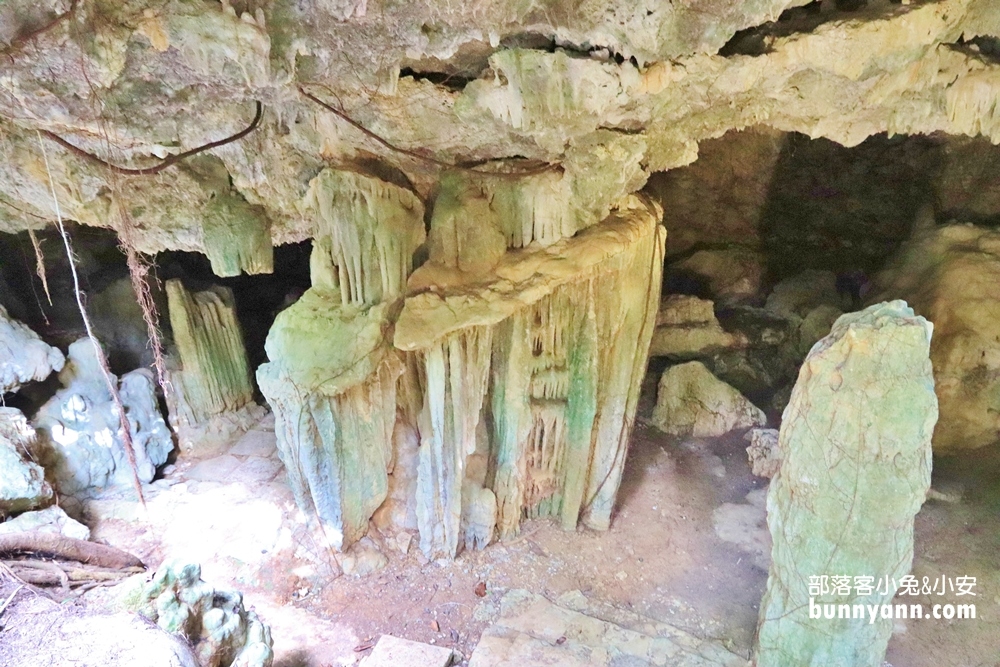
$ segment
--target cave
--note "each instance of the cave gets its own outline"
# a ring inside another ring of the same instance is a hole
[[[186,667],[468,666],[912,667],[986,665],[997,661],[1000,589],[1000,296],[1000,11],[991,0],[700,0],[633,3],[394,3],[371,0],[10,1],[0,8],[0,619],[0,665],[182,665]]]

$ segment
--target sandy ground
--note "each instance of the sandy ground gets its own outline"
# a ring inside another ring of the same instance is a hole
[[[183,456],[151,500],[149,515],[140,516],[131,500],[109,501],[92,516],[96,537],[132,550],[154,567],[165,557],[196,557],[204,564],[204,578],[218,586],[234,586],[273,628],[277,667],[326,667],[355,664],[383,632],[453,648],[469,659],[481,632],[497,617],[499,598],[510,588],[523,588],[550,598],[578,589],[588,597],[676,625],[701,637],[716,638],[735,653],[748,656],[767,575],[752,547],[764,540],[762,512],[746,508],[747,523],[740,545],[719,539],[712,514],[726,503],[743,506],[748,493],[766,488],[766,481],[750,475],[741,433],[711,441],[677,442],[648,425],[656,379],[651,373],[647,380],[612,529],[606,533],[564,532],[548,520],[527,521],[519,538],[445,562],[427,562],[413,543],[407,553],[388,547],[389,566],[367,577],[334,577],[313,562],[315,551],[282,479],[270,463],[241,455],[220,465],[218,451],[207,475],[201,460]],[[936,462],[934,485],[953,500],[927,502],[917,519],[915,575],[977,576],[977,620],[967,621],[932,620],[897,622],[886,660],[896,667],[994,667],[1000,664],[1000,455],[976,455]],[[485,583],[486,596],[476,595],[480,582]]]

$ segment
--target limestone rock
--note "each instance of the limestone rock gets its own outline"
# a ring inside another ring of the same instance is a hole
[[[0,518],[37,507],[51,500],[53,494],[52,489],[45,480],[43,469],[36,463],[26,460],[23,454],[31,444],[35,437],[35,432],[28,424],[23,414],[14,408],[0,407]]]
[[[658,388],[657,403],[652,416],[653,423],[661,430],[671,435],[683,437],[716,437],[737,429],[766,425],[766,418],[763,412],[752,404],[735,389],[718,379],[698,360],[668,368],[661,377]]]
[[[170,372],[171,387],[167,394],[172,425],[179,432],[205,425],[219,416],[238,412],[253,405],[253,391],[241,327],[237,319],[231,289],[219,286],[198,292],[189,292],[179,280],[168,280],[166,287],[171,326],[181,368]]]
[[[1000,431],[1000,349],[996,346],[1000,332],[1000,305],[995,286],[1000,277],[1000,232],[963,223],[925,230],[906,244],[877,277],[874,298],[904,298],[921,315],[934,323],[936,329],[930,346],[940,413],[933,440],[934,451],[944,453],[995,445]]]
[[[847,595],[811,593],[810,578],[826,575],[887,577],[895,583],[910,570],[913,553],[913,519],[922,504],[930,484],[931,455],[930,440],[938,413],[930,361],[931,324],[917,315],[900,300],[842,316],[825,339],[814,347],[802,368],[778,436],[781,465],[770,486],[767,502],[769,528],[773,539],[772,563],[760,612],[756,664],[762,667],[811,664],[880,667],[893,624],[891,619],[817,619],[810,617],[810,598],[818,604],[887,604],[896,592],[892,590],[857,596],[854,586]]]
[[[772,176],[786,143],[786,133],[764,126],[754,126],[741,131],[731,131],[718,138],[708,139],[699,143],[697,161],[687,166],[651,175],[646,190],[664,205],[664,224],[671,239],[667,252],[669,258],[689,251],[704,241],[753,247],[760,245],[759,221],[769,198]]]
[[[764,256],[758,252],[747,248],[735,247],[726,249],[712,250],[699,250],[687,258],[670,265],[670,270],[692,277],[705,285],[715,301],[731,304],[755,300],[760,292],[765,277],[766,265]]]
[[[363,667],[450,667],[454,655],[451,649],[416,642],[387,635],[382,635],[379,639],[370,655],[362,661]]]
[[[63,386],[36,414],[33,421],[39,435],[38,446],[40,457],[59,492],[65,496],[83,498],[110,487],[130,488],[133,484],[132,472],[120,433],[120,420],[98,363],[93,343],[88,339],[81,339],[70,345],[67,364],[59,376]],[[139,479],[143,482],[151,482],[157,466],[162,465],[173,448],[171,434],[159,410],[152,373],[144,368],[124,374],[117,382],[120,397],[125,408],[135,453]]]
[[[798,341],[797,350],[802,359],[806,356],[813,345],[827,335],[836,321],[843,313],[836,305],[824,304],[814,308],[807,313],[798,326]]]
[[[169,562],[160,567],[143,590],[138,603],[138,611],[167,632],[180,634],[192,645],[201,667],[270,667],[273,661],[272,642],[268,626],[261,622],[254,612],[245,610],[241,593],[234,591],[216,589],[201,579],[201,570],[198,565]]]
[[[362,577],[378,571],[385,567],[388,563],[388,559],[378,548],[370,538],[364,537],[359,541],[350,545],[346,550],[340,562],[343,573],[350,576]]]
[[[617,609],[597,608],[578,591],[567,593],[555,603],[524,590],[512,590],[503,597],[499,620],[485,631],[470,660],[469,667],[512,667],[516,665],[558,665],[562,667],[596,667],[600,665],[627,665],[631,667],[746,667],[746,661],[712,640],[701,639],[678,627]]]
[[[768,297],[764,307],[777,315],[785,317],[797,316],[803,318],[819,306],[826,305],[841,308],[842,302],[837,289],[837,275],[831,271],[824,271],[808,269],[777,284]]]
[[[779,431],[775,429],[767,429],[756,428],[749,430],[745,437],[750,443],[746,450],[749,458],[752,473],[758,477],[773,478],[780,466],[781,460],[778,445]]]
[[[51,372],[62,370],[65,358],[59,350],[44,343],[37,334],[23,324],[11,318],[4,307],[0,304],[0,394],[16,391],[25,382],[43,380],[49,376]]]
[[[18,532],[32,532],[53,533],[80,540],[90,540],[90,529],[67,515],[63,509],[57,506],[53,506],[41,510],[24,512],[18,516],[0,524],[0,535]]]
[[[684,360],[705,356],[725,350],[738,349],[746,345],[746,339],[738,334],[732,334],[723,330],[714,313],[712,301],[686,295],[670,295],[661,302],[656,326],[650,347],[650,357],[660,356]]]

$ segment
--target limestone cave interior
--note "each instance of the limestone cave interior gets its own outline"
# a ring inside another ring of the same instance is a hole
[[[227,667],[543,667],[1000,667],[1000,619],[1000,6],[993,0],[645,0],[637,3],[341,0],[0,0],[0,665]]]

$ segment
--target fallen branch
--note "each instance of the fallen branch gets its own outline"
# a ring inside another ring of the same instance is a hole
[[[58,534],[35,532],[24,532],[0,535],[0,553],[29,552],[40,553],[106,568],[117,569],[136,567],[143,568],[143,563],[133,555],[113,547],[92,542],[66,537]]]

